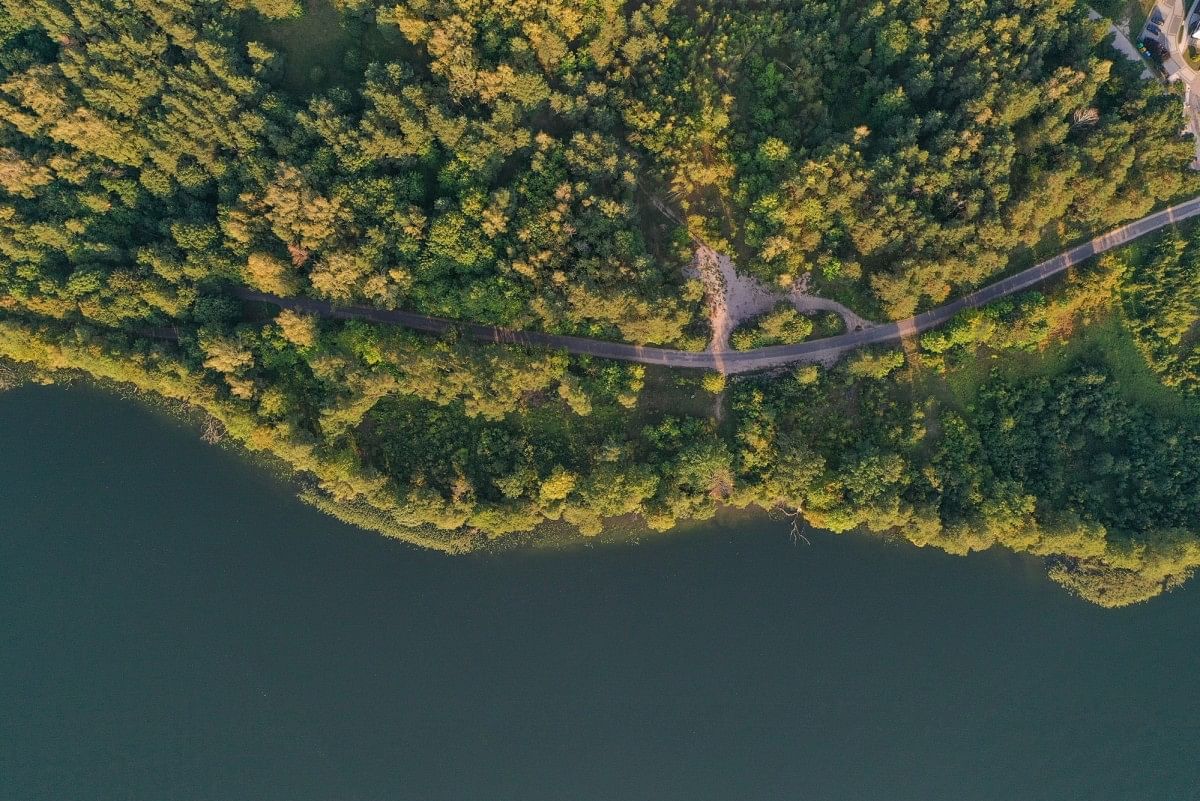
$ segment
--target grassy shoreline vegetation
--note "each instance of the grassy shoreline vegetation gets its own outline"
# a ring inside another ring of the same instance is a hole
[[[896,319],[991,280],[1021,251],[1103,230],[1200,186],[1187,168],[1192,146],[1178,137],[1178,97],[1103,50],[1104,27],[1066,0],[971,4],[818,0],[770,5],[542,0],[169,0],[0,0],[0,351],[2,387],[40,375],[85,374],[201,408],[230,439],[282,462],[300,478],[303,498],[335,517],[425,546],[459,553],[549,524],[594,536],[609,520],[635,515],[656,531],[712,516],[720,506],[778,508],[822,529],[891,533],[960,554],[998,545],[1047,557],[1051,577],[1082,597],[1109,607],[1135,603],[1182,583],[1200,563],[1200,357],[1196,356],[1200,259],[1191,228],[1143,242],[1072,273],[1061,285],[969,314],[894,351],[860,351],[830,369],[811,367],[732,380],[309,317],[235,301],[231,286],[396,308],[506,326],[684,348],[702,348],[709,337],[701,285],[686,276],[694,236],[735,255],[739,267],[776,286],[809,273],[814,289],[876,319]],[[757,321],[740,346],[802,339],[830,324],[779,311]]]

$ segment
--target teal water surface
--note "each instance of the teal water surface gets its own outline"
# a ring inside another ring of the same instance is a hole
[[[1037,563],[996,552],[962,559],[862,537],[815,536],[811,546],[793,545],[780,522],[724,524],[632,545],[448,557],[357,531],[298,503],[288,486],[231,452],[203,445],[193,431],[137,404],[88,389],[32,387],[0,394],[0,798],[17,800],[408,801],[732,801],[770,799],[833,801],[1183,800],[1200,798],[1200,589],[1197,584],[1138,607],[1107,612],[1070,597],[1046,581]]]

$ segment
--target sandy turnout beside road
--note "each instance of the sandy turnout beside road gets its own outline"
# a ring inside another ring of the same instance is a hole
[[[751,276],[739,274],[731,258],[705,245],[697,245],[691,271],[704,284],[712,333],[709,350],[713,352],[725,352],[729,350],[730,335],[742,324],[772,310],[781,301],[787,301],[801,313],[809,315],[819,311],[835,312],[842,318],[848,331],[862,330],[874,324],[838,302],[808,294],[808,274],[795,282],[787,292],[772,290]]]

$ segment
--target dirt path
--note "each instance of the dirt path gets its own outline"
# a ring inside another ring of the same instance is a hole
[[[846,326],[847,331],[861,330],[875,325],[875,323],[860,316],[844,305],[830,299],[815,296],[792,293],[790,297],[792,303],[799,312],[809,314],[820,311],[826,311],[838,314],[842,319]]]

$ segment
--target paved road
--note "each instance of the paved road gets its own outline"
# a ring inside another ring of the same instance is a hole
[[[1016,274],[932,310],[907,319],[841,335],[792,345],[774,346],[739,352],[691,352],[536,332],[518,331],[403,312],[360,306],[340,306],[312,298],[285,298],[243,289],[235,291],[239,297],[334,319],[357,319],[439,334],[455,329],[479,341],[559,349],[572,353],[653,365],[714,370],[727,374],[745,373],[795,363],[829,363],[849,351],[872,345],[887,345],[945,324],[959,313],[1026,290],[1094,256],[1181,221],[1200,215],[1200,196],[1118,228]]]
[[[1114,37],[1112,44],[1113,48],[1119,51],[1129,60],[1145,64],[1144,58],[1131,39],[1128,33],[1109,20],[1109,34]],[[1091,20],[1103,20],[1103,16],[1093,8],[1089,8],[1087,17]],[[1153,73],[1148,67],[1144,67],[1141,78],[1148,79],[1153,77]],[[1123,24],[1128,27],[1128,19]]]

